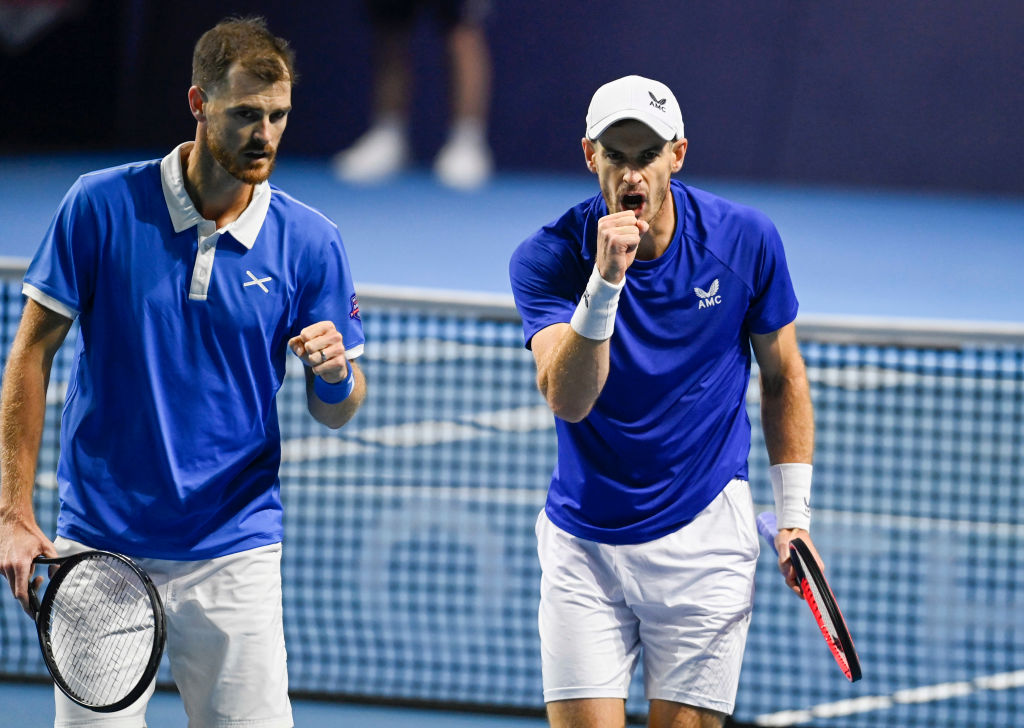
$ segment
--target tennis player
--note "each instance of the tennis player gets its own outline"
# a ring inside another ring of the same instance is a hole
[[[628,76],[599,87],[591,100],[582,145],[587,168],[597,175],[601,193],[579,204],[520,244],[510,263],[511,282],[526,341],[536,360],[538,386],[555,416],[559,452],[545,505],[536,526],[543,577],[539,612],[544,692],[552,727],[623,727],[628,684],[642,654],[651,728],[720,726],[733,709],[752,605],[758,543],[747,466],[751,432],[745,406],[753,347],[760,368],[762,416],[779,521],[780,554],[794,536],[809,540],[813,416],[807,380],[794,329],[797,304],[779,234],[765,215],[671,179],[682,167],[687,146],[680,108],[669,87],[648,78]],[[795,591],[795,580],[787,558],[780,566]]]
[[[289,352],[304,362],[308,408],[314,419],[334,429],[347,423],[365,398],[365,380],[354,360],[362,353],[364,338],[351,274],[337,225],[268,182],[291,109],[293,54],[287,42],[270,34],[262,18],[227,19],[205,33],[195,45],[189,103],[197,135],[161,159],[85,174],[69,190],[24,278],[25,309],[4,377],[2,404],[2,496],[0,500],[0,566],[16,599],[26,606],[31,559],[39,554],[62,555],[89,547],[113,550],[137,558],[156,583],[167,610],[169,660],[192,728],[220,726],[292,727],[287,681],[280,574],[282,514],[278,473],[281,451],[275,397],[283,382]],[[61,501],[56,539],[52,544],[34,521],[32,493],[52,360],[76,318],[81,326],[62,419],[57,477]],[[75,705],[57,691],[56,726],[99,726],[99,716]],[[142,726],[149,693],[130,708],[102,719],[102,725]]]

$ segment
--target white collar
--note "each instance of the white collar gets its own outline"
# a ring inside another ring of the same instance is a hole
[[[177,147],[162,159],[160,166],[162,187],[166,203],[176,234],[205,221],[195,207],[185,188],[181,163],[181,150],[186,142]],[[238,218],[217,232],[229,232],[234,239],[250,250],[253,246],[266,217],[271,199],[271,191],[268,181],[255,185],[250,203]]]

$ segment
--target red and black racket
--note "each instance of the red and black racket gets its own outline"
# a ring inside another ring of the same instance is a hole
[[[801,591],[814,616],[824,638],[838,664],[847,678],[853,683],[861,678],[861,668],[852,637],[831,589],[809,548],[801,539],[795,538],[789,544],[791,559]],[[778,531],[775,513],[765,512],[757,517],[758,531],[775,550],[775,537]]]

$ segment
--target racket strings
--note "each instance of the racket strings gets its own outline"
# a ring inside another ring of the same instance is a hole
[[[836,626],[827,610],[822,609],[823,599],[812,579],[804,578],[801,585],[804,596],[811,608],[818,622],[819,627],[825,639],[833,653],[840,662],[845,673],[849,678],[850,669],[844,648],[839,638]]]
[[[49,626],[51,651],[56,668],[67,687],[86,703],[100,705],[113,703],[133,689],[145,670],[152,652],[155,635],[155,622],[148,592],[136,573],[118,559],[90,559],[74,565],[72,572],[67,574],[53,600]]]

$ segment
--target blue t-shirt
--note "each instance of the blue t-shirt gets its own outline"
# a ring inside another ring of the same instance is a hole
[[[546,513],[557,526],[581,538],[611,544],[648,542],[679,529],[704,509],[733,478],[746,478],[751,426],[745,407],[751,361],[750,334],[774,332],[796,319],[797,304],[779,235],[770,220],[760,212],[671,180],[677,219],[674,237],[665,252],[653,261],[636,260],[627,271],[610,344],[610,372],[592,412],[578,424],[555,418],[559,452],[546,503]],[[555,323],[569,322],[592,271],[595,258],[597,221],[608,213],[604,199],[598,195],[574,207],[518,246],[510,262],[511,282],[527,345],[537,332]]]
[[[57,476],[60,498],[57,534],[83,543],[136,556],[180,560],[207,559],[281,541],[283,530],[278,471],[282,453],[275,397],[285,377],[288,339],[313,322],[331,320],[343,335],[348,357],[360,355],[364,340],[352,278],[337,226],[321,214],[266,183],[257,187],[251,204],[237,221],[218,232],[198,215],[183,188],[177,149],[162,161],[133,164],[84,175],[68,191],[25,277],[23,292],[46,307],[79,319],[80,329],[62,418]]]

